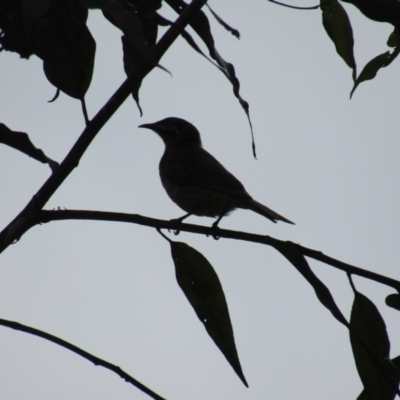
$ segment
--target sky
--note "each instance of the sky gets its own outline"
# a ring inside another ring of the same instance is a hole
[[[126,212],[168,220],[184,214],[165,194],[158,176],[158,163],[163,151],[163,143],[153,132],[136,127],[174,115],[192,122],[201,132],[204,147],[243,183],[254,198],[297,224],[273,223],[251,211],[239,210],[220,222],[222,228],[268,235],[301,244],[348,263],[399,279],[400,210],[399,150],[399,84],[396,62],[379,72],[375,80],[360,84],[350,101],[351,71],[339,57],[321,24],[321,11],[290,10],[261,0],[209,1],[215,11],[242,34],[238,41],[209,15],[216,44],[221,55],[235,66],[243,98],[249,102],[257,150],[257,161],[252,156],[249,123],[224,76],[179,38],[160,62],[173,76],[157,68],[142,83],[140,95],[143,117],[130,97],[94,140],[79,164],[45,207]],[[187,243],[202,253],[213,265],[225,290],[241,364],[250,388],[245,388],[205,331],[176,282],[168,243],[153,229],[132,224],[68,221],[34,227],[0,256],[0,317],[23,323],[58,336],[118,366],[166,399],[295,400],[340,400],[356,398],[362,388],[353,360],[347,330],[319,303],[312,288],[284,258],[270,247],[185,233],[178,236],[165,232],[171,239]],[[147,399],[145,395],[114,374],[40,338],[0,326],[0,398],[5,399]],[[85,127],[79,102],[63,94],[53,103],[48,103],[56,90],[45,78],[40,60],[33,55],[28,62],[11,53],[1,52],[0,121],[13,130],[27,132],[34,144],[55,160],[62,161]],[[97,10],[90,13],[89,26],[97,44],[95,71],[86,99],[89,115],[94,116],[124,80],[120,32],[106,21]],[[50,168],[10,148],[0,146],[1,226],[6,226],[50,176]],[[369,21],[350,5],[344,4],[353,23],[357,68],[387,50],[386,41],[392,26]],[[375,302],[384,317],[391,340],[391,357],[400,355],[400,320],[396,311],[385,306],[384,298],[394,290],[355,276],[356,288]],[[345,273],[310,259],[310,266],[329,288],[345,316],[349,318],[353,296]],[[187,222],[210,226],[213,219],[192,217]],[[173,18],[174,13],[165,6],[162,14]]]

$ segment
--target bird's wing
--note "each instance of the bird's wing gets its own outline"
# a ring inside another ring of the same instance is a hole
[[[184,186],[198,187],[232,195],[244,199],[250,199],[251,197],[246,191],[244,187],[236,177],[226,170],[224,166],[205,150],[199,147],[192,149],[185,148],[185,152],[170,150],[162,159],[160,165],[160,171],[162,171],[163,178],[172,184]]]

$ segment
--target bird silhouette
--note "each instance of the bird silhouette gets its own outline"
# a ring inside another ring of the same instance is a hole
[[[211,226],[216,228],[222,218],[238,208],[251,210],[267,218],[273,222],[282,221],[290,224],[294,223],[253,199],[247,192],[241,182],[207,151],[203,149],[200,134],[196,127],[187,121],[179,118],[170,117],[157,122],[138,126],[152,130],[160,136],[165,145],[165,150],[159,165],[159,171],[162,184],[172,201],[187,213],[176,221],[182,221],[191,215],[214,217],[218,219]]]

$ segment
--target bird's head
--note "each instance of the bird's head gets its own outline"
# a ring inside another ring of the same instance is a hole
[[[172,144],[182,144],[189,145],[201,146],[200,134],[196,127],[190,123],[185,120],[178,118],[174,117],[170,117],[154,123],[147,124],[143,124],[138,127],[150,129],[157,133],[161,137],[167,147]]]

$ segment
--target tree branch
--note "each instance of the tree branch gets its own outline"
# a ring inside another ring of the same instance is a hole
[[[275,4],[283,6],[289,8],[300,10],[311,10],[320,8],[320,5],[305,7],[295,6],[279,2],[280,1],[272,0],[267,0]]]
[[[284,241],[267,236],[217,228],[217,232],[214,228],[191,224],[156,219],[135,214],[96,211],[74,210],[42,210],[32,222],[32,226],[43,223],[60,220],[87,220],[108,221],[132,223],[160,229],[189,232],[214,237],[232,239],[264,244],[271,246],[279,251]],[[309,257],[351,274],[360,276],[380,283],[391,287],[400,292],[400,281],[342,262],[326,255],[319,251],[308,248],[295,243],[292,243],[303,256]]]
[[[101,366],[117,374],[123,379],[151,397],[156,400],[166,400],[126,373],[119,367],[95,356],[72,344],[60,338],[35,328],[12,321],[0,319],[0,325],[40,337],[67,349],[75,353],[91,362],[97,366]]]
[[[172,26],[160,39],[152,51],[152,63],[147,58],[142,61],[135,70],[124,82],[88,124],[68,154],[58,168],[43,185],[26,206],[0,234],[0,253],[6,249],[9,245],[19,239],[32,225],[31,221],[44,206],[50,198],[79,163],[79,161],[91,143],[98,133],[132,92],[132,88],[140,86],[143,79],[158,63],[161,58],[180,34],[180,30]],[[208,0],[194,0],[185,9],[175,22],[182,30],[187,25],[193,17],[205,4]]]

